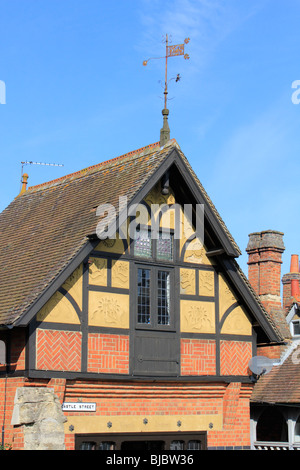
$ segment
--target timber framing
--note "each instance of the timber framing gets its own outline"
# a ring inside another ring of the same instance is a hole
[[[216,245],[211,248],[211,256],[215,256],[223,264],[236,288],[249,305],[256,319],[263,328],[270,341],[280,341],[280,336],[276,329],[275,325],[272,325],[262,312],[261,306],[251,291],[250,286],[245,284],[245,280],[240,276],[230,259],[239,256],[238,250],[229,238],[215,212],[207,201],[206,197],[201,190],[192,175],[189,169],[177,148],[174,148],[163,162],[142,187],[129,202],[131,204],[137,204],[147,195],[154,185],[158,183],[166,172],[170,171],[170,181],[172,186],[172,178],[176,177],[180,174],[183,182],[176,181],[176,191],[179,195],[179,199],[182,204],[186,202],[205,205],[205,222],[206,232],[209,231],[213,235]],[[30,305],[25,314],[18,319],[13,326],[27,326],[34,317],[50,298],[61,286],[78,265],[91,255],[95,255],[94,249],[99,241],[95,232],[89,234],[83,246],[70,262],[64,268],[48,287],[43,291],[32,305]],[[178,260],[176,264],[180,265],[182,261]],[[218,254],[225,252],[227,256],[223,255]],[[128,259],[133,255],[127,255]]]

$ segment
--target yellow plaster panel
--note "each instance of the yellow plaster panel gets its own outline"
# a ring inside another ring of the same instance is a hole
[[[124,244],[122,238],[121,239],[119,235],[117,232],[116,237],[116,238],[101,240],[95,249],[97,251],[101,251],[119,254],[124,254],[125,252]]]
[[[169,194],[165,195],[164,196],[161,192],[161,187],[160,183],[157,183],[147,195],[144,199],[144,200],[148,205],[150,207],[155,204],[161,205],[166,204],[174,204],[175,200],[172,189],[170,189]]]
[[[212,265],[211,261],[206,255],[206,250],[201,240],[197,238],[195,238],[189,242],[186,241],[195,233],[194,228],[184,212],[181,209],[180,216],[180,227],[181,227],[179,248],[181,254],[184,247],[185,247],[184,258],[185,262],[195,263],[199,264]]]
[[[81,310],[82,308],[82,278],[83,268],[82,263],[69,277],[62,286],[67,292],[71,295],[78,305]]]
[[[118,415],[96,416],[67,416],[67,421],[64,425],[66,434],[70,433],[69,426],[74,425],[74,433],[78,434],[113,433],[125,433],[129,430],[134,433],[145,432],[178,432],[178,427],[177,422],[181,420],[180,432],[205,431],[213,430],[214,431],[222,431],[223,414],[184,415],[131,415],[133,414],[122,416]],[[146,417],[148,421],[147,426],[143,422]],[[112,425],[109,429],[106,423],[111,422]]]
[[[89,284],[100,286],[106,286],[107,284],[107,260],[105,259],[100,258],[96,257],[92,257],[88,260],[90,261],[89,270]]]
[[[220,273],[219,278],[219,312],[220,320],[228,308],[236,302],[237,302],[237,299],[234,294],[232,290],[226,281],[224,275]]]
[[[161,212],[160,227],[175,229],[175,211],[170,207],[175,203],[175,199],[172,190],[170,190],[170,194],[166,195],[161,194],[160,184],[157,184],[148,194],[144,199],[144,202],[150,207],[152,216],[156,221]],[[148,225],[152,224],[151,223],[151,217],[149,214]]]
[[[195,270],[193,269],[180,269],[180,293],[182,294],[191,295],[195,295]]]
[[[184,261],[192,263],[203,264],[211,266],[213,264],[210,259],[206,256],[206,250],[200,240],[196,238],[187,244],[184,256]]]
[[[112,278],[112,287],[129,289],[129,262],[126,261],[114,260],[113,259],[112,266],[111,274]]]
[[[115,294],[104,292],[89,291],[89,325],[96,326],[120,328],[129,328],[129,295]]]
[[[180,312],[181,324],[181,332],[202,333],[215,333],[215,303],[213,302],[192,301],[186,300],[181,300]]]
[[[222,328],[221,333],[227,334],[250,335],[252,334],[252,325],[243,309],[239,306],[232,311],[225,320]]]
[[[199,270],[199,295],[210,296],[214,296],[215,289],[214,286],[214,272],[212,271],[203,270]]]
[[[169,229],[175,230],[175,210],[170,207],[169,208],[169,209],[165,211],[162,211],[162,215],[160,223],[160,227],[164,228]]]
[[[62,294],[60,292],[56,292],[42,308],[37,315],[37,321],[44,321],[48,322],[61,323],[80,324],[78,316],[74,308],[67,298]]]

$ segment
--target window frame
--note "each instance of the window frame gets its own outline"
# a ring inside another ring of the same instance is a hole
[[[75,434],[75,449],[80,451],[80,446],[82,442],[92,442],[97,445],[95,450],[98,450],[100,442],[107,442],[114,443],[115,445],[114,449],[110,449],[113,451],[120,450],[123,442],[134,441],[164,441],[164,450],[170,450],[171,443],[174,441],[184,441],[184,447],[183,452],[196,452],[199,450],[207,450],[207,431],[192,431],[190,432],[166,432],[134,433],[90,434]],[[201,449],[187,449],[189,441],[199,441],[201,444]]]
[[[135,262],[135,280],[134,284],[136,287],[134,306],[134,323],[135,329],[142,330],[169,331],[174,331],[175,327],[175,321],[174,296],[172,293],[175,283],[175,269],[171,266],[163,264],[155,264],[155,265],[143,263],[139,263]],[[139,295],[138,290],[138,270],[141,269],[150,270],[150,323],[138,323],[138,299]],[[170,275],[169,298],[169,310],[170,320],[169,324],[158,324],[158,272],[160,271],[168,272]]]
[[[300,319],[296,319],[291,321],[290,326],[291,333],[293,337],[298,337],[296,338],[300,337],[300,333],[295,333],[295,325],[300,326]]]
[[[174,234],[174,229],[159,228],[159,235],[165,233],[170,234],[172,241],[172,259],[164,259],[157,256],[158,239],[150,237],[151,243],[151,257],[145,257],[140,255],[135,252],[135,243],[136,239],[132,240],[132,250],[134,258],[142,262],[146,262],[159,263],[174,265],[176,261],[177,257],[177,253],[178,249],[177,248],[178,244]],[[151,234],[151,225],[140,225],[139,228],[140,231],[147,231]]]

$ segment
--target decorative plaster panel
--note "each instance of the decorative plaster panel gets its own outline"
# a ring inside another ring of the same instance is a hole
[[[111,274],[112,282],[112,287],[129,289],[129,264],[127,261],[113,260],[112,265],[112,276]]]
[[[103,292],[89,291],[89,325],[96,326],[120,328],[129,328],[129,295],[118,294],[114,294]]]
[[[89,261],[90,261],[89,270],[89,283],[95,285],[102,286],[106,286],[107,284],[107,261],[108,260],[99,258],[93,257],[91,257]]]
[[[181,332],[202,333],[215,333],[215,306],[214,302],[191,301],[187,300],[181,300]]]
[[[214,273],[213,271],[199,270],[199,295],[210,296],[214,296],[214,290],[215,292],[214,285]]]
[[[182,294],[191,295],[195,295],[195,270],[191,269],[180,269],[180,293]]]

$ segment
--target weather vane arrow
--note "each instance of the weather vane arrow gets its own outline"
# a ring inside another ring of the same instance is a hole
[[[164,99],[165,107],[166,110],[167,106],[168,83],[168,80],[167,76],[168,68],[168,59],[169,57],[180,56],[184,56],[184,59],[189,59],[189,55],[185,52],[185,45],[189,43],[190,39],[189,37],[185,39],[183,44],[171,45],[169,45],[169,41],[168,34],[166,34],[166,52],[165,56],[159,57],[154,57],[143,61],[143,65],[145,66],[148,64],[149,60],[157,59],[161,59],[165,58],[165,86],[164,93],[165,97]],[[177,82],[180,78],[179,73],[176,78]]]

